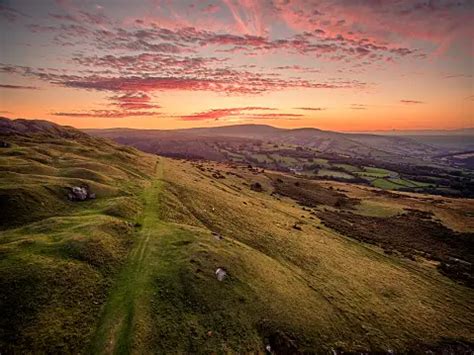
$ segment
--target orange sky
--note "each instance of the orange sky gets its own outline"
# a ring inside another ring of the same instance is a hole
[[[348,3],[342,0],[295,1],[207,1],[201,2],[148,0],[132,3],[124,0],[99,2],[54,0],[48,1],[18,0],[0,9],[1,32],[9,34],[2,40],[0,55],[0,115],[8,117],[39,118],[82,128],[128,127],[165,129],[245,123],[269,124],[281,127],[312,127],[342,131],[355,131],[405,129],[449,129],[473,127],[473,29],[468,24],[474,13],[469,1],[439,0],[427,6],[425,1],[395,2],[375,2],[368,0]]]

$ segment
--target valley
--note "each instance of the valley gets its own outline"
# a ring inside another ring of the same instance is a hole
[[[361,184],[384,189],[435,194],[456,197],[473,197],[474,185],[474,173],[472,169],[472,136],[410,136],[404,137],[367,134],[349,134],[313,129],[283,129],[262,125],[237,125],[224,127],[187,129],[183,130],[143,130],[125,129],[85,130],[90,134],[111,139],[118,143],[132,146],[147,152],[176,158],[201,159],[254,165],[263,168],[301,175],[318,180],[329,180]]]

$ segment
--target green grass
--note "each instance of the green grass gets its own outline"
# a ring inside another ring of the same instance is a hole
[[[159,223],[159,195],[161,188],[159,181],[155,181],[151,186],[146,188],[143,193],[144,209],[139,221],[141,226],[135,235],[135,241],[126,263],[118,276],[110,293],[94,337],[92,348],[92,353],[128,353],[132,351],[134,345],[133,340],[134,333],[141,334],[142,329],[135,329],[147,319],[147,312],[140,312],[147,308],[145,303],[149,302],[152,282],[150,276],[152,271],[150,259],[156,251],[158,238],[165,237],[166,229],[163,225]]]
[[[279,154],[271,154],[272,158],[277,162],[281,162],[281,164],[288,165],[286,166],[292,167],[299,164],[300,162],[299,160],[293,157],[281,155]]]
[[[323,177],[330,177],[343,178],[348,179],[353,178],[353,176],[347,173],[339,171],[327,169],[320,169],[317,174],[318,176]]]
[[[431,187],[435,185],[429,183],[421,182],[418,181],[405,179],[405,180],[410,182],[410,183],[416,187]]]
[[[356,212],[360,214],[365,216],[382,217],[389,217],[394,216],[403,212],[402,208],[385,203],[376,202],[368,200],[363,200],[360,204],[356,206]]]
[[[391,180],[381,178],[377,178],[371,181],[371,185],[378,188],[390,190],[394,190],[399,188],[402,187],[401,185],[390,181]]]
[[[417,185],[412,184],[411,181],[400,178],[388,178],[390,179],[386,179],[391,182],[399,185],[402,187],[414,187]]]
[[[213,163],[213,169],[221,169],[226,179],[214,180],[198,168],[198,163],[210,169],[210,164],[179,161],[153,157],[133,150],[86,138],[45,140],[41,137],[16,137],[12,149],[0,150],[0,187],[3,205],[14,209],[0,233],[0,353],[9,353],[262,353],[269,342],[277,353],[301,351],[326,353],[334,349],[381,352],[390,349],[403,353],[416,343],[433,344],[444,339],[474,341],[472,291],[440,275],[432,266],[383,254],[379,249],[342,236],[322,225],[319,220],[291,199],[272,196],[270,176]],[[388,218],[402,209],[390,199],[377,195],[375,202],[364,196],[355,213]],[[74,203],[65,200],[65,188],[80,182],[88,183],[99,192],[96,200]],[[216,280],[215,269],[224,266],[229,276],[222,282]],[[261,182],[265,192],[250,191],[250,183]],[[354,188],[359,194],[370,194],[365,190]],[[433,204],[420,201],[427,209]],[[218,233],[223,239],[216,239],[212,232]],[[225,174],[226,168],[235,174]],[[293,228],[297,222],[301,230]]]
[[[2,294],[0,300],[0,352],[12,353],[19,352],[44,352],[77,353],[86,348],[94,331],[98,313],[107,298],[108,289],[117,271],[123,263],[133,242],[133,224],[140,211],[141,206],[136,194],[142,190],[154,168],[155,158],[129,148],[123,148],[102,140],[79,136],[74,139],[54,139],[40,135],[26,136],[19,135],[4,137],[13,147],[0,150],[0,207],[2,211],[0,219],[0,287]],[[72,202],[67,199],[68,187],[87,183],[98,199],[82,202]]]
[[[118,276],[110,293],[93,340],[91,351],[95,353],[134,353],[200,352],[225,351],[230,348],[235,350],[248,351],[262,346],[262,340],[256,327],[255,306],[251,301],[255,296],[250,288],[232,275],[222,283],[215,279],[214,272],[218,266],[226,265],[232,273],[238,271],[232,265],[250,251],[244,247],[229,241],[217,241],[207,229],[178,225],[163,220],[160,201],[163,197],[163,182],[158,175],[158,180],[143,191],[144,209],[140,220],[141,226],[136,235],[135,244],[124,267]]]
[[[427,187],[432,185],[429,184],[418,182],[411,180],[399,178],[375,178],[370,180],[372,186],[379,188],[392,190],[396,190],[402,188],[410,188]]]
[[[356,173],[357,174],[362,177],[375,178],[381,178],[388,177],[394,174],[396,175],[396,173],[392,171],[386,169],[371,167],[364,167],[364,170]]]
[[[373,167],[364,167],[364,171],[369,172],[367,173],[382,174],[390,174],[392,171],[386,169]]]
[[[313,158],[313,163],[316,164],[317,164],[324,166],[328,166],[328,160],[326,159],[319,158],[315,158],[314,160]]]
[[[252,155],[251,153],[252,158],[256,159],[259,163],[266,163],[269,158],[267,155],[263,154],[257,154],[253,153]]]
[[[332,164],[332,166],[336,167],[341,168],[350,173],[356,172],[359,171],[359,168],[355,166],[347,164]]]

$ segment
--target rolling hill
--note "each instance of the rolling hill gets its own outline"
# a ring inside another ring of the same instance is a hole
[[[459,136],[439,140],[437,136],[406,137],[365,134],[346,134],[309,128],[295,129],[282,129],[264,125],[236,125],[221,127],[185,129],[181,130],[146,130],[124,129],[86,130],[90,134],[111,139],[118,143],[132,146],[147,152],[172,157],[192,159],[204,159],[254,165],[267,169],[299,173],[317,179],[328,179],[363,184],[387,189],[438,194],[447,196],[474,197],[474,173],[469,158],[464,159],[466,142]],[[463,158],[446,158],[450,154],[456,154]],[[375,174],[369,171],[375,168],[384,172]]]
[[[122,129],[86,130],[90,134],[109,138],[118,141],[125,142],[148,151],[151,148],[147,145],[157,141],[164,141],[171,140],[178,141],[184,146],[187,141],[206,140],[227,137],[265,141],[269,141],[279,144],[289,144],[313,148],[324,153],[335,153],[352,157],[368,156],[372,157],[405,159],[408,153],[415,158],[440,154],[444,151],[433,146],[422,144],[410,139],[402,137],[384,136],[365,134],[347,134],[310,128],[292,129],[283,129],[265,125],[236,125],[223,127],[205,128],[198,128],[178,130],[142,130]]]
[[[472,248],[474,200],[387,191],[353,184],[309,179],[241,164],[166,158],[152,155],[49,122],[0,119],[0,204],[2,212],[0,239],[0,353],[230,353],[284,353],[403,352],[468,352],[474,350],[474,315],[472,266],[474,255]],[[73,187],[82,186],[96,195],[81,202],[68,198]]]

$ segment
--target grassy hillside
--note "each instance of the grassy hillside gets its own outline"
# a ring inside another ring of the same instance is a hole
[[[451,269],[472,262],[473,200],[388,192],[352,184],[308,180],[301,177],[229,164],[159,158],[72,131],[52,134],[47,128],[33,134],[17,130],[0,137],[12,146],[0,149],[1,173],[0,178],[2,209],[14,211],[2,221],[0,236],[0,314],[0,353],[28,351],[37,352],[112,353],[193,353],[264,352],[267,345],[273,353],[365,351],[396,352],[435,350],[472,351],[474,339],[474,291],[469,285],[472,270]],[[67,200],[68,187],[86,183],[98,196],[93,200],[74,202]],[[217,280],[215,272],[220,267],[228,273],[222,281]],[[400,243],[391,243],[392,231],[396,230]]]
[[[133,224],[141,209],[140,193],[154,172],[156,158],[145,155],[132,148],[118,146],[100,139],[90,137],[76,130],[58,126],[42,121],[11,121],[1,120],[0,125],[0,139],[11,146],[0,150],[0,290],[0,353],[24,352],[29,349],[35,352],[78,352],[86,347],[94,330],[97,315],[106,298],[108,289],[118,268],[123,262],[133,241]],[[87,185],[98,197],[93,200],[75,202],[68,200],[69,187]]]

